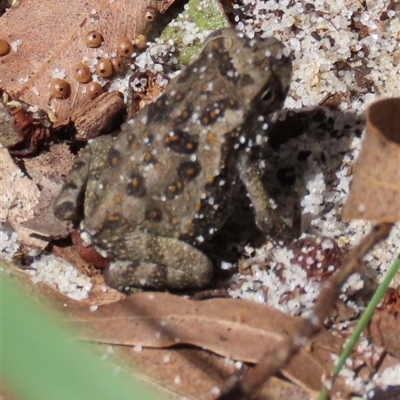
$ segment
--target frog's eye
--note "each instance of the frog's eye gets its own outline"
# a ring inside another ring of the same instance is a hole
[[[260,99],[263,103],[267,103],[271,102],[274,98],[274,94],[275,92],[273,87],[267,87],[260,95]]]
[[[217,31],[207,37],[204,47],[205,48],[211,49],[215,51],[221,52],[228,51],[232,46],[233,45],[233,41],[231,37],[224,35],[223,32]]]

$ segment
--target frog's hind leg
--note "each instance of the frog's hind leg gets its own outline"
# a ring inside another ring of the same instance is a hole
[[[162,289],[172,289],[203,288],[210,283],[213,273],[213,264],[202,252],[187,243],[174,238],[163,237],[141,232],[135,232],[125,243],[126,248],[133,249],[123,252],[131,259],[112,262],[105,274],[106,283],[112,287],[122,290],[129,286]]]

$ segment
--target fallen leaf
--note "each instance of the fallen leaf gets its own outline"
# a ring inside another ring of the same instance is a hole
[[[97,62],[97,58],[115,53],[119,39],[126,36],[133,40],[138,34],[144,34],[149,28],[150,24],[145,17],[146,7],[152,7],[163,13],[172,2],[168,0],[159,1],[153,0],[104,0],[100,1],[94,0],[82,1],[78,0],[64,1],[43,0],[39,2],[32,0],[19,1],[19,6],[10,8],[0,19],[0,30],[3,38],[11,44],[12,51],[0,60],[0,85],[2,89],[19,94],[20,98],[28,104],[37,105],[47,112],[55,112],[58,117],[57,124],[62,124],[69,118],[71,111],[88,102],[85,85],[77,82],[72,75],[72,68],[85,58],[89,65]],[[67,99],[50,99],[50,83],[54,77],[64,79],[70,84],[71,94]],[[88,48],[84,42],[85,34],[91,31],[99,31],[104,39],[104,44],[97,48]]]
[[[296,329],[302,319],[289,316],[271,307],[243,300],[225,299],[211,299],[199,302],[164,293],[137,293],[115,303],[101,306],[94,313],[84,309],[69,310],[68,322],[85,333],[79,337],[97,342],[122,345],[152,347],[168,347],[180,344],[191,344],[227,357],[231,359],[254,363],[259,359],[260,351],[266,351],[279,345],[281,341]],[[328,372],[332,362],[329,356],[323,356],[324,364],[319,361],[318,351],[329,353],[341,341],[328,333],[330,350],[314,345],[312,352],[302,350],[282,373],[290,379],[313,394],[322,389],[322,376]]]
[[[23,161],[24,168],[28,173],[28,174],[36,184],[42,187],[46,185],[45,179],[46,180],[53,182],[59,185],[60,189],[65,179],[63,179],[72,166],[76,156],[71,153],[70,145],[64,143],[60,144],[53,144],[50,148],[48,152],[43,152],[35,157],[33,158],[24,158]]]
[[[227,379],[242,370],[248,368],[247,366],[206,351],[195,348],[182,347],[171,349],[154,349],[146,348],[140,349],[123,346],[114,346],[115,354],[132,365],[154,383],[184,398],[200,400],[211,400],[216,398],[222,390]],[[262,385],[259,399],[277,400],[286,399],[306,400],[310,398],[309,394],[298,386],[286,380],[274,377]]]
[[[2,147],[8,147],[6,148],[12,147],[16,145],[21,142],[21,138],[18,134],[16,128],[9,111],[5,104],[8,100],[8,97],[4,92],[0,101],[0,143]]]
[[[400,359],[400,316],[399,312],[393,313],[383,310],[376,310],[373,316],[368,329],[368,333],[372,341],[379,346],[384,347],[387,352]]]
[[[175,392],[198,399],[213,399],[218,396],[217,389],[222,389],[227,378],[249,368],[245,365],[238,370],[237,358],[227,360],[224,353],[238,353],[236,341],[244,347],[255,348],[262,352],[266,344],[259,341],[254,343],[249,335],[249,331],[266,331],[277,337],[282,336],[289,329],[294,329],[301,319],[288,316],[267,306],[241,300],[225,299],[215,299],[199,302],[164,293],[139,293],[117,302],[123,295],[116,291],[115,303],[102,306],[91,312],[88,305],[110,301],[113,294],[100,293],[102,285],[97,285],[98,293],[91,291],[90,298],[84,301],[71,300],[44,283],[32,284],[30,276],[3,259],[2,264],[23,286],[26,293],[35,301],[47,304],[51,303],[53,309],[58,312],[55,317],[66,316],[69,322],[93,333],[93,338],[86,334],[86,339],[93,341],[106,336],[97,331],[107,325],[112,326],[105,334],[112,337],[108,342],[116,342],[112,336],[119,338],[121,328],[125,337],[130,330],[131,339],[121,338],[126,342],[135,343],[135,336],[139,337],[136,346],[114,346],[115,352],[137,370],[136,365],[152,381]],[[315,397],[321,385],[321,379],[333,366],[331,354],[338,354],[344,340],[325,331],[320,334],[307,351],[303,350],[284,372],[291,381],[301,386],[301,389],[289,382],[274,378],[262,385],[260,399],[303,398]],[[168,333],[174,325],[182,325],[178,330],[181,334],[185,324],[189,331],[185,336],[190,339],[190,334],[200,348],[189,347],[169,341],[174,347],[169,349],[141,348],[145,342],[151,347],[161,339],[168,345]],[[221,326],[229,329],[229,324],[233,325],[236,335],[225,344],[225,331]],[[208,332],[199,331],[203,338],[196,338],[196,331],[203,320],[207,319],[208,314]],[[341,382],[336,386],[345,394],[346,389]],[[153,324],[168,321],[168,325],[160,327]],[[222,356],[205,351],[208,347]],[[95,325],[104,318],[102,325]],[[165,336],[160,333],[168,329]],[[233,352],[229,350],[229,346],[233,347]],[[221,337],[216,337],[219,330]],[[203,393],[199,398],[196,393]],[[214,330],[212,322],[217,326]],[[147,331],[149,338],[145,337]]]
[[[35,183],[22,173],[20,169],[15,165],[6,148],[0,148],[0,185],[2,189],[2,198],[0,210],[0,221],[4,222],[8,221],[17,233],[20,242],[28,246],[37,247],[43,249],[47,244],[47,242],[30,236],[30,231],[21,225],[22,222],[32,218],[34,216],[33,209],[39,203],[40,192]]]
[[[38,156],[33,158],[25,158],[23,161],[25,169],[36,185],[41,188],[40,195],[38,202],[32,209],[33,214],[31,218],[21,222],[24,228],[28,229],[33,233],[48,239],[51,237],[56,238],[65,237],[69,234],[70,228],[68,223],[59,220],[55,218],[52,205],[55,197],[58,193],[64,181],[63,176],[71,167],[75,157],[71,152],[68,145],[63,144],[56,144],[51,147],[49,152],[42,153]]]
[[[371,220],[377,223],[394,223],[400,220],[400,98],[390,98],[373,103],[367,110],[367,130],[361,151],[358,159],[354,166],[354,176],[349,196],[344,207],[343,214],[343,220],[359,219]]]

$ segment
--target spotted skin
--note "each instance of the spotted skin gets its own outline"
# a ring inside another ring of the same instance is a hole
[[[217,30],[209,36],[199,57],[171,82],[161,96],[139,112],[137,116],[123,125],[118,137],[105,136],[96,138],[75,162],[60,193],[54,202],[54,212],[59,219],[80,222],[81,236],[86,242],[94,245],[103,254],[113,260],[105,276],[108,284],[119,289],[129,286],[161,288],[200,288],[206,286],[212,278],[213,264],[197,247],[216,233],[231,214],[240,185],[244,184],[251,199],[257,224],[265,233],[280,233],[282,224],[272,214],[268,206],[268,196],[258,176],[256,150],[267,133],[259,127],[276,120],[288,90],[291,74],[290,56],[282,44],[274,38],[250,39],[232,29]]]

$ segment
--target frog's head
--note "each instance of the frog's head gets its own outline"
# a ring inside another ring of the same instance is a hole
[[[291,52],[278,40],[272,37],[263,38],[262,35],[257,35],[253,38],[249,38],[243,33],[231,28],[223,28],[215,31],[208,36],[205,43],[203,53],[210,57],[217,56],[220,60],[219,71],[235,83],[235,90],[237,98],[241,99],[241,106],[247,108],[247,112],[252,113],[270,114],[273,121],[273,114],[282,107],[289,88],[292,71]]]

